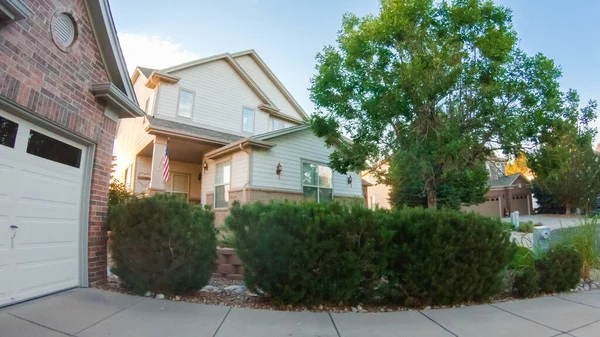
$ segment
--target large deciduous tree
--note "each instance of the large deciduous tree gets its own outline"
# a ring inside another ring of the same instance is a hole
[[[312,80],[311,97],[317,109],[311,121],[315,134],[325,138],[329,145],[338,145],[330,157],[330,165],[339,172],[364,169],[365,163],[375,163],[384,159],[390,160],[390,171],[398,175],[388,174],[388,181],[395,187],[424,198],[428,206],[434,208],[444,192],[455,202],[472,203],[480,202],[487,189],[487,179],[480,178],[487,158],[496,152],[517,153],[524,141],[537,139],[545,123],[557,114],[560,98],[559,83],[560,71],[552,61],[542,55],[528,56],[516,47],[517,37],[512,25],[510,10],[487,1],[475,0],[436,1],[431,0],[382,0],[379,15],[360,18],[350,14],[345,15],[335,46],[327,46],[317,57],[317,73]],[[348,136],[353,142],[339,142],[341,136]]]
[[[596,128],[592,126],[594,120],[597,116],[597,102],[591,101],[586,107],[580,107],[580,100],[576,92],[570,91],[565,95],[561,118],[554,121],[553,125],[543,133],[541,146],[528,155],[528,161],[536,177],[534,181],[535,190],[542,198],[541,206],[554,205],[564,207],[566,214],[570,214],[573,207],[593,207],[600,192],[600,156],[593,150],[592,141],[597,132]]]

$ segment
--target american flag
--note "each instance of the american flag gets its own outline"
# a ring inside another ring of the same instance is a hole
[[[164,181],[168,181],[169,177],[169,161],[168,148],[168,144],[165,149],[165,152],[161,162],[163,170],[162,174],[163,178]]]

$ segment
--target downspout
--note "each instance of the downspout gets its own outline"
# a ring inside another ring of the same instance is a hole
[[[244,204],[247,202],[246,191],[247,188],[250,184],[250,170],[248,166],[248,180],[243,186],[242,204]],[[250,153],[244,148],[242,143],[239,144],[239,149],[248,155],[248,165],[250,165]]]

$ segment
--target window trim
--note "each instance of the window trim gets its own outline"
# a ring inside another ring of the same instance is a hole
[[[186,201],[187,202],[189,202],[190,195],[191,189],[191,175],[188,173],[178,172],[174,171],[170,171],[169,174],[169,182],[170,182],[169,186],[169,190],[164,191],[170,194],[170,195],[177,194],[184,194],[180,192],[173,192],[174,177],[175,175],[184,176],[187,178],[187,192],[184,193],[187,194]]]
[[[303,182],[303,166],[306,162],[308,164],[313,164],[319,166],[323,166],[328,168],[331,169],[332,174],[331,179],[331,186],[332,196],[331,200],[333,201],[335,198],[335,190],[334,186],[335,186],[334,180],[335,182],[335,176],[334,178],[335,171],[325,163],[320,162],[308,159],[301,158],[300,163],[300,184],[301,190],[303,194],[303,199],[304,197],[304,186],[315,187],[317,188],[317,203],[320,203],[318,189],[322,188],[321,187],[317,185],[318,186],[310,185],[305,185]],[[317,178],[318,180],[318,175]],[[322,187],[325,188],[327,187]]]
[[[195,101],[195,91],[187,88],[179,87],[178,94],[177,103],[177,107],[176,116],[181,118],[192,119],[193,117]],[[181,92],[185,91],[192,94],[192,98],[190,116],[188,117],[179,115]]]
[[[213,200],[213,206],[215,210],[222,209],[228,209],[230,205],[228,200],[228,205],[224,207],[217,207],[217,194],[216,189],[218,186],[222,186],[229,185],[229,186],[231,190],[231,186],[232,178],[233,174],[232,157],[228,157],[214,162],[215,168],[215,174],[213,191],[214,195]],[[229,161],[230,170],[229,179],[229,183],[225,184],[217,184],[218,164],[223,163]]]
[[[241,131],[247,133],[253,133],[255,132],[256,120],[256,110],[247,106],[242,106],[242,108]],[[249,131],[244,130],[244,114],[245,110],[249,110],[252,111],[252,129],[253,130]]]

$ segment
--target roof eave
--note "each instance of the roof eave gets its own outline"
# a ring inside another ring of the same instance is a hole
[[[144,130],[150,134],[163,136],[172,137],[203,142],[210,143],[218,145],[226,145],[232,142],[217,139],[210,137],[202,136],[173,129],[155,126],[154,126],[149,123]]]
[[[153,71],[145,83],[145,86],[151,89],[153,89],[157,86],[159,82],[165,82],[163,83],[173,84],[178,83],[181,78],[182,77],[172,75],[157,71]]]
[[[260,149],[270,149],[276,145],[276,144],[259,140],[248,138],[244,138],[244,139],[234,142],[228,145],[214,150],[207,153],[205,156],[208,159],[215,159],[226,155],[235,152],[240,151],[247,146]]]
[[[96,98],[104,102],[108,106],[121,118],[128,118],[145,116],[145,113],[135,104],[118,88],[112,83],[99,83],[91,85],[91,90]]]

